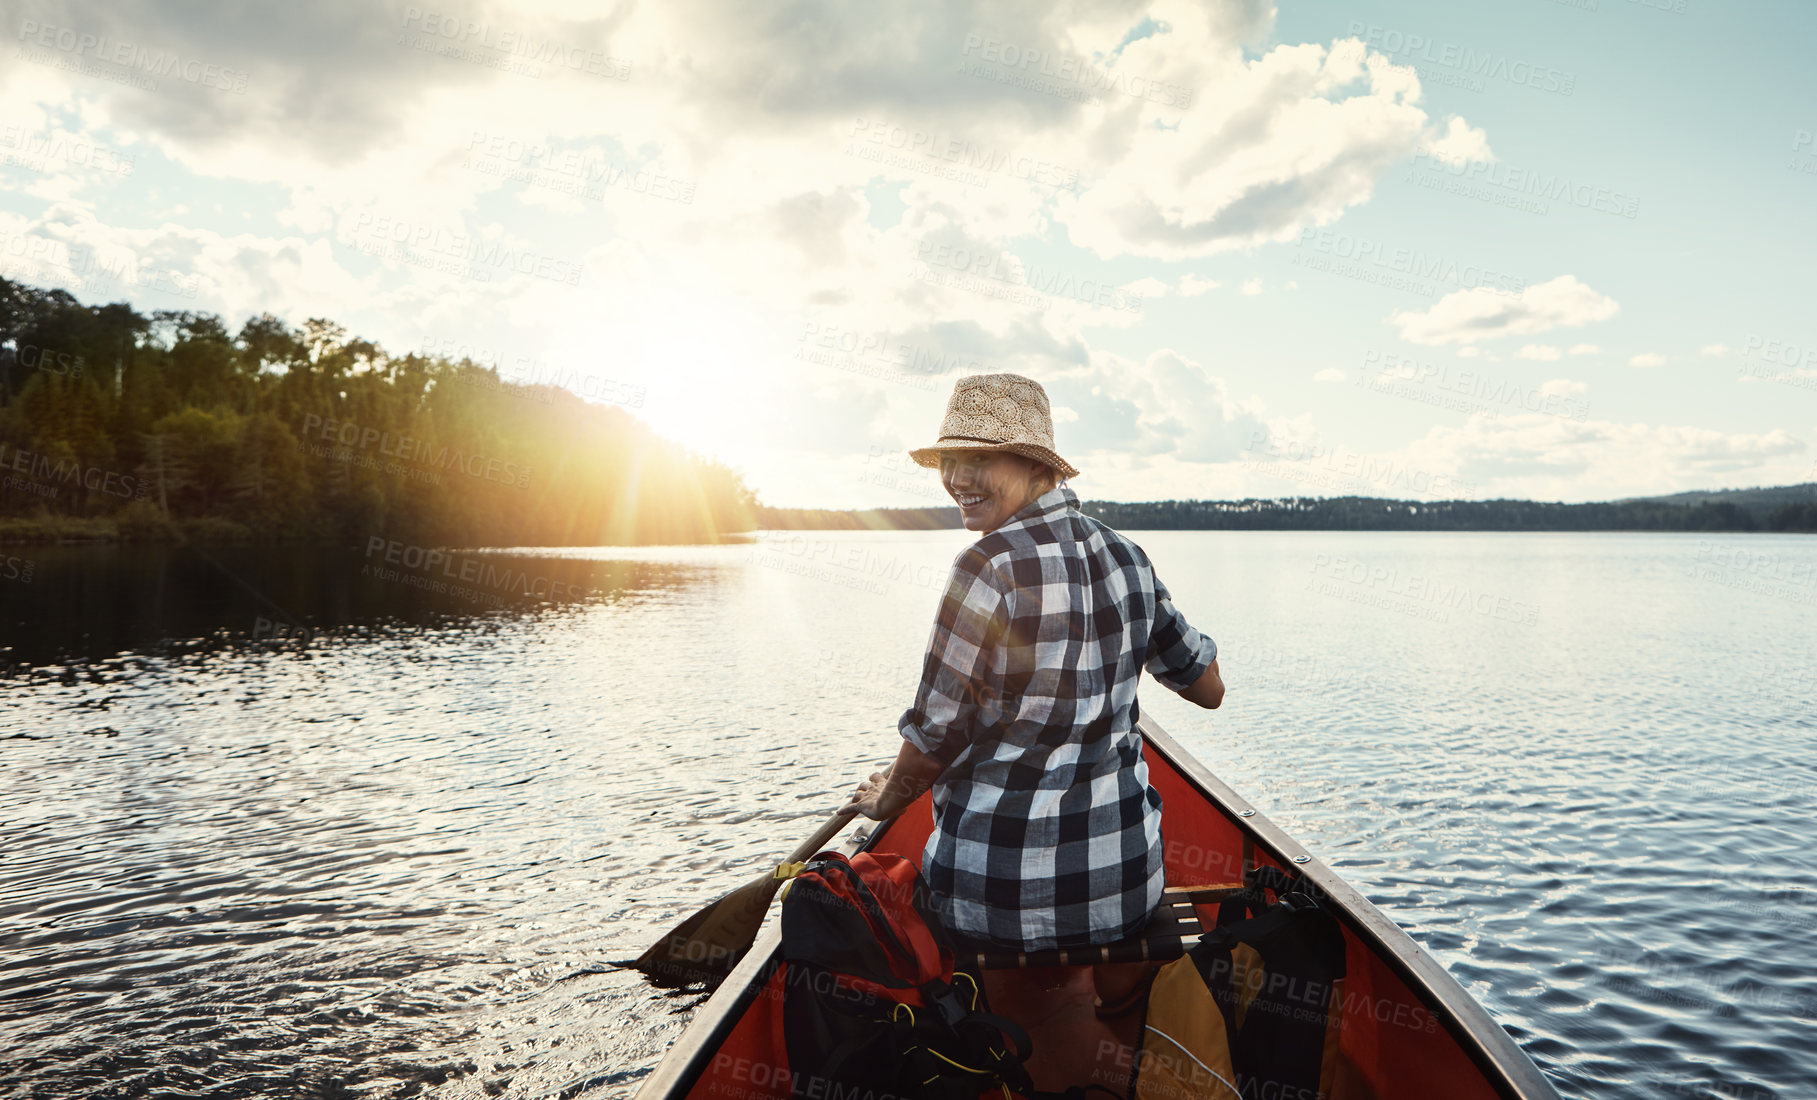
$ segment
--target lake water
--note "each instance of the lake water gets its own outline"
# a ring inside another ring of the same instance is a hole
[[[861,775],[893,756],[947,563],[971,535],[956,532],[761,535],[753,546],[442,555],[379,541],[342,551],[11,548],[0,586],[0,1096],[541,1096],[629,1096],[688,1022],[692,1004],[609,967],[791,848]],[[1773,536],[1137,532],[1188,619],[1219,640],[1229,695],[1221,711],[1199,711],[1146,683],[1143,707],[1201,760],[1357,885],[1445,964],[1570,1097],[1805,1097],[1817,1089],[1817,539]]]

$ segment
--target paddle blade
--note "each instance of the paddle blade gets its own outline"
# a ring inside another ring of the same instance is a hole
[[[703,982],[716,987],[731,971],[755,941],[770,904],[782,884],[772,872],[732,892],[692,916],[631,963],[631,967],[642,971],[653,984],[675,988]],[[845,806],[828,817],[784,862],[797,863],[810,859],[854,820],[852,808]]]
[[[731,892],[691,916],[636,959],[631,966],[643,972],[654,985],[677,987],[703,982],[715,986],[725,978],[754,942],[768,909],[781,883],[769,874]]]

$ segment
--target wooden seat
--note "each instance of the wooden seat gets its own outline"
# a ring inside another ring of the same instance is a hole
[[[1220,883],[1166,888],[1160,907],[1147,927],[1135,936],[1109,945],[1024,952],[986,947],[980,950],[972,943],[956,946],[958,964],[984,970],[999,970],[1144,961],[1165,961],[1180,957],[1207,932],[1199,906],[1218,902],[1244,891],[1242,883]]]

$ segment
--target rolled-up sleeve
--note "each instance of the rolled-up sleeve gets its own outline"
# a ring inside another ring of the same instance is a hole
[[[1156,599],[1155,616],[1150,632],[1148,656],[1144,666],[1158,682],[1176,692],[1184,692],[1196,682],[1217,656],[1217,645],[1212,639],[1193,628],[1175,608],[1167,589],[1158,576],[1153,576]]]
[[[899,731],[906,741],[945,764],[950,764],[971,742],[981,708],[993,707],[1001,692],[993,662],[1006,634],[1010,616],[1007,581],[976,548],[969,548],[956,559],[931,634],[914,703],[900,718]]]

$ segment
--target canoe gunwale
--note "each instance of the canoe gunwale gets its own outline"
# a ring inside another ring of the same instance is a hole
[[[1221,780],[1145,714],[1137,722],[1149,750],[1156,751],[1262,851],[1312,884],[1334,913],[1432,1012],[1505,1100],[1559,1100],[1558,1094],[1539,1068],[1488,1013],[1431,954],[1331,868],[1316,858]],[[668,1100],[686,1095],[761,989],[780,954],[780,930],[772,923],[706,1002],[637,1092],[637,1100]],[[891,822],[885,820],[872,829],[843,835],[837,849],[849,857],[873,844],[887,832]]]
[[[1144,714],[1137,723],[1149,748],[1161,754],[1178,772],[1203,793],[1259,847],[1282,866],[1310,881],[1337,917],[1420,998],[1506,1100],[1560,1100],[1554,1087],[1516,1042],[1428,951],[1349,883],[1258,811]]]
[[[699,1009],[692,1020],[636,1094],[637,1100],[685,1096],[746,1010],[758,996],[781,952],[780,928],[773,924],[764,929],[739,963]],[[844,835],[836,848],[849,858],[866,847],[884,832],[889,822],[879,822],[877,828]]]

